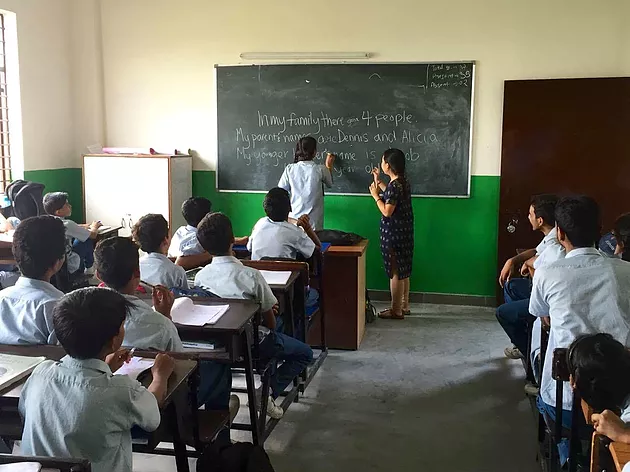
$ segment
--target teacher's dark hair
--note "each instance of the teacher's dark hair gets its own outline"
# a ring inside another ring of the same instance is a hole
[[[383,153],[383,160],[387,163],[398,178],[403,184],[403,188],[406,189],[407,187],[407,183],[405,171],[406,165],[406,159],[404,153],[400,149],[394,148],[390,148]]]
[[[314,138],[310,136],[306,136],[299,139],[296,146],[294,161],[296,163],[300,161],[308,161],[313,160],[316,154],[317,146],[317,142]]]

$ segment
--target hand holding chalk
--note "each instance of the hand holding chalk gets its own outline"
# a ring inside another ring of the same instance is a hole
[[[337,156],[336,155],[336,154],[331,153],[327,153],[326,159],[326,163],[325,164],[328,169],[332,169],[333,167],[334,162]]]

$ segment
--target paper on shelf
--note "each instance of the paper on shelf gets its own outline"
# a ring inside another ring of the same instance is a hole
[[[46,360],[46,357],[33,357],[16,355],[0,353],[0,389],[7,387],[27,376],[32,372],[37,365]]]

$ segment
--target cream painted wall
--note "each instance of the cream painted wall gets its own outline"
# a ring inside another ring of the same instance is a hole
[[[73,151],[74,132],[73,127],[71,60],[71,0],[0,0],[0,9],[16,13],[19,56],[19,67],[22,120],[24,170],[68,167],[75,167],[77,161]]]
[[[279,0],[216,2],[202,0],[102,0],[102,18],[107,144],[119,146],[153,146],[165,150],[194,148],[200,152],[202,159],[194,165],[199,169],[214,168],[216,158],[215,135],[214,63],[239,63],[239,53],[246,51],[368,51],[375,54],[374,61],[432,61],[474,59],[477,63],[473,172],[477,175],[498,175],[500,171],[500,150],[503,83],[504,79],[619,75],[625,70],[620,59],[625,30],[620,20],[625,0],[568,0],[519,2],[500,0],[444,0],[440,2],[421,0],[321,0],[317,2]]]

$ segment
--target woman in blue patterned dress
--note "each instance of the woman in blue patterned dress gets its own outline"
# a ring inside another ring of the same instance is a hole
[[[414,219],[411,198],[411,190],[410,185],[405,175],[405,155],[400,149],[388,149],[383,155],[380,168],[391,179],[387,185],[380,180],[380,172],[378,168],[373,169],[374,182],[370,185],[370,191],[382,215],[380,225],[380,239],[381,251],[386,271],[390,280],[390,288],[392,300],[390,308],[378,314],[380,318],[391,319],[404,319],[404,316],[410,314],[409,299],[410,278],[412,269],[414,242]]]

